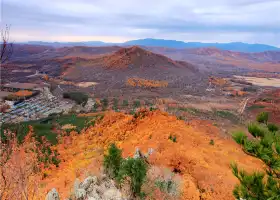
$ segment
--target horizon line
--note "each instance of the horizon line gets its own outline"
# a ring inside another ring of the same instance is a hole
[[[113,44],[111,45],[118,44],[123,44],[127,42],[133,41],[144,40],[149,40],[147,39],[154,40],[172,41],[175,42],[192,43],[211,44],[231,44],[236,43],[254,45],[265,45],[273,47],[280,48],[280,46],[268,44],[262,43],[252,43],[236,41],[232,42],[209,42],[191,41],[187,41],[167,39],[151,38],[139,38],[141,39],[127,40],[123,42],[105,42],[101,40],[90,40],[72,41],[50,41],[44,40],[46,41],[40,40],[31,40],[18,42],[14,42],[15,44],[26,43],[31,43],[35,42],[42,43],[85,43],[94,42],[98,42],[106,44]]]

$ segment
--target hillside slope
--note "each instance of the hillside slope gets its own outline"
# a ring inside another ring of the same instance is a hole
[[[114,69],[138,68],[149,68],[147,67],[156,68],[160,67],[165,68],[175,67],[184,68],[182,67],[188,68],[193,71],[197,71],[197,69],[192,65],[188,63],[184,62],[175,61],[162,55],[154,53],[150,51],[145,50],[137,46],[127,48],[123,48],[114,53],[100,58],[101,63],[105,68]],[[97,63],[99,60],[98,58]]]
[[[183,49],[164,48],[154,47],[145,47],[149,50],[166,56],[173,59],[178,60],[188,61],[193,63],[201,68],[201,69],[208,68],[208,70],[216,72],[221,71],[229,72],[233,71],[236,73],[239,69],[245,71],[253,71],[260,70],[270,72],[280,72],[280,51],[270,51],[254,53],[237,52],[233,51],[225,50],[221,50],[217,48],[205,48]]]
[[[75,81],[93,81],[101,84],[94,87],[98,90],[105,90],[112,87],[119,88],[123,88],[128,78],[136,78],[161,81],[167,81],[169,86],[176,84],[182,84],[191,83],[200,79],[202,75],[201,74],[197,67],[187,62],[173,60],[165,56],[154,53],[143,49],[139,47],[131,47],[129,48],[123,48],[113,53],[99,56],[95,58],[85,60],[78,62],[76,62],[63,73],[63,78]]]
[[[123,149],[123,157],[132,156],[136,148],[139,148],[142,152],[146,153],[149,147],[153,149],[153,153],[149,159],[150,164],[157,167],[169,169],[181,177],[182,181],[179,187],[181,191],[180,199],[185,200],[197,200],[201,199],[208,200],[225,199],[234,200],[232,193],[235,184],[238,182],[231,172],[230,163],[234,161],[241,167],[249,171],[258,170],[262,170],[262,163],[257,159],[245,154],[240,147],[232,139],[227,139],[220,134],[218,128],[210,124],[206,121],[193,121],[187,124],[183,121],[179,120],[175,117],[159,111],[153,112],[143,112],[142,117],[135,117],[121,113],[115,113],[111,112],[107,113],[102,121],[81,134],[63,138],[64,142],[58,145],[59,151],[64,162],[56,169],[42,182],[45,187],[41,189],[46,192],[55,187],[62,196],[63,199],[69,195],[69,188],[72,188],[75,178],[83,178],[90,174],[99,175],[102,164],[103,154],[109,144],[115,142],[119,147]],[[173,142],[168,139],[171,133],[177,137],[177,142]],[[208,144],[212,138],[214,145]]]

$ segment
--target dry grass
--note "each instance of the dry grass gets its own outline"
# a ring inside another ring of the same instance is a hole
[[[76,126],[74,126],[71,124],[66,124],[60,128],[63,130],[72,129],[76,129]]]
[[[166,81],[151,80],[138,78],[129,78],[127,81],[127,85],[135,87],[153,88],[159,88],[166,87],[168,86],[168,82]]]
[[[246,81],[255,85],[261,86],[265,86],[280,87],[280,79],[274,78],[267,78],[251,77],[239,76],[235,76],[236,78],[246,80]]]
[[[69,194],[69,185],[65,186],[65,179],[69,182],[74,181],[76,176],[83,178],[89,170],[95,174],[99,172],[102,165],[102,155],[110,143],[115,142],[123,151],[123,157],[133,156],[136,147],[140,148],[143,153],[147,153],[148,148],[152,148],[154,151],[149,160],[151,165],[156,166],[165,167],[173,171],[182,178],[179,185],[181,193],[180,199],[188,199],[199,200],[202,195],[205,200],[220,199],[226,199],[233,200],[232,191],[234,186],[237,181],[231,172],[230,165],[231,161],[236,161],[240,166],[248,171],[262,169],[262,163],[258,160],[245,154],[239,146],[233,141],[220,138],[218,128],[213,126],[205,121],[191,121],[188,126],[184,121],[178,120],[174,116],[170,116],[166,113],[157,111],[153,112],[146,112],[138,118],[120,113],[109,112],[105,115],[103,120],[83,133],[63,138],[64,142],[57,147],[62,159],[66,161],[61,163],[60,167],[52,171],[48,177],[44,180],[45,185],[44,192],[54,187],[58,189],[62,198]],[[177,143],[168,140],[169,134],[176,135]],[[211,138],[216,142],[214,146],[208,145]]]
[[[79,87],[83,87],[84,88],[94,86],[98,84],[99,83],[93,82],[81,82],[77,84]]]

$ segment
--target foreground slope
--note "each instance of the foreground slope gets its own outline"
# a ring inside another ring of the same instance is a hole
[[[137,146],[142,152],[146,153],[149,147],[153,149],[153,153],[149,159],[150,165],[169,169],[181,177],[182,181],[180,185],[181,194],[180,198],[185,200],[214,199],[233,199],[232,191],[237,181],[231,172],[230,163],[234,161],[241,167],[249,171],[258,170],[262,170],[262,163],[257,159],[245,154],[239,146],[229,138],[227,138],[220,134],[218,128],[205,121],[193,121],[188,124],[183,121],[179,120],[175,117],[159,111],[152,112],[143,112],[139,117],[113,112],[106,113],[102,121],[81,134],[63,138],[63,144],[57,145],[63,161],[58,169],[54,169],[41,185],[46,185],[41,189],[45,192],[54,187],[58,189],[63,198],[68,196],[71,190],[75,178],[80,178],[82,179],[90,174],[96,174],[100,173],[102,164],[103,154],[109,144],[115,142],[119,147],[123,149],[123,157],[132,156]],[[171,134],[176,136],[178,142],[173,142],[168,139]],[[212,138],[214,145],[208,144]]]

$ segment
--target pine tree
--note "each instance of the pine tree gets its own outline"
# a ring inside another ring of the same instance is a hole
[[[146,178],[147,173],[147,169],[148,167],[146,162],[141,158],[128,158],[128,159],[123,161],[119,172],[118,180],[121,181],[126,177],[130,177],[131,181],[131,189],[135,197],[136,196],[141,196],[141,188]]]
[[[120,168],[120,167],[122,160],[122,152],[115,144],[111,144],[109,148],[108,154],[106,155],[104,155],[104,162],[103,164],[105,169],[105,173],[109,175],[108,176],[112,178],[116,178],[118,175]]]
[[[254,137],[254,139],[248,139],[245,133],[240,132],[233,134],[233,138],[236,142],[242,146],[244,151],[249,154],[256,157],[261,159],[267,166],[265,172],[267,173],[253,172],[251,175],[243,170],[238,169],[237,164],[232,164],[231,166],[233,174],[238,178],[240,184],[236,185],[233,191],[233,195],[238,199],[255,200],[280,200],[280,134],[277,129],[269,125],[265,126],[262,124],[252,123],[248,125],[248,130]],[[267,124],[268,117],[268,113],[262,113],[257,116],[257,122]]]

